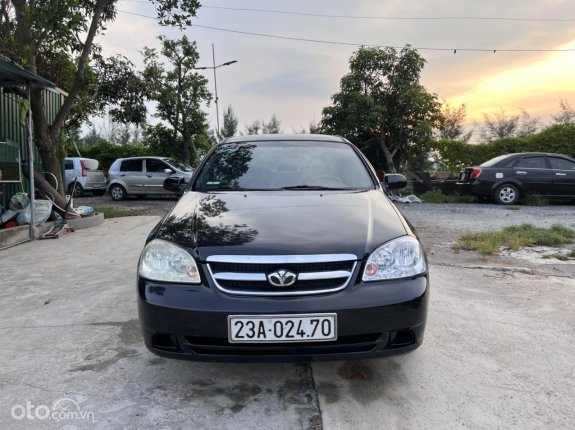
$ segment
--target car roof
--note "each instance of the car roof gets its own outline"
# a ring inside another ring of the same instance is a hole
[[[522,153],[517,153],[505,154],[510,157],[513,156],[558,156],[566,158],[571,158],[567,156],[566,155],[557,153],[537,152],[520,152]]]
[[[125,160],[142,159],[150,158],[164,160],[170,159],[170,157],[160,156],[138,156],[134,157],[131,157],[119,158],[115,161],[121,160]]]
[[[335,136],[319,134],[260,134],[256,135],[248,135],[229,137],[220,143],[242,143],[247,142],[270,141],[311,141],[338,142],[349,143],[347,140],[340,136]]]

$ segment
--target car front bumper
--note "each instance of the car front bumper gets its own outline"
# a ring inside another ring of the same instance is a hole
[[[426,321],[429,292],[427,275],[412,279],[365,283],[357,282],[338,292],[322,295],[289,297],[233,296],[221,292],[212,285],[181,285],[138,279],[138,304],[141,327],[146,345],[153,353],[166,357],[199,361],[252,362],[275,361],[308,361],[343,360],[401,354],[417,348],[422,344]],[[337,341],[244,344],[228,343],[228,315],[312,314],[337,313]]]

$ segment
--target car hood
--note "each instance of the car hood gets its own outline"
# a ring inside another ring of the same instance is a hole
[[[209,193],[187,192],[151,234],[149,238],[158,238],[176,243],[186,248],[197,258],[202,261],[211,255],[296,255],[350,253],[362,258],[381,244],[397,237],[412,233],[404,219],[380,190],[357,191],[335,191],[227,192]]]

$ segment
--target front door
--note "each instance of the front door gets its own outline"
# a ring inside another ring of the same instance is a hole
[[[167,173],[165,170],[168,169],[173,172],[170,166],[166,164],[163,160],[152,158],[146,158],[146,194],[167,194],[163,187],[164,180],[174,173]]]
[[[531,194],[546,195],[551,194],[552,189],[553,177],[552,171],[547,166],[546,161],[544,156],[526,156],[519,160],[513,167],[513,176],[523,184],[523,189],[526,194]]]
[[[551,194],[561,196],[568,196],[572,197],[575,196],[575,162],[559,157],[548,157],[553,173],[553,190]]]

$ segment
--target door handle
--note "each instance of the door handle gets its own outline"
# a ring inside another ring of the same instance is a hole
[[[528,173],[524,171],[517,171],[516,173],[520,175],[525,175]]]
[[[119,177],[125,177],[125,174],[123,173],[119,175],[121,176]]]
[[[146,175],[147,178],[152,178],[152,175]]]
[[[556,176],[566,176],[566,174],[564,173],[556,173]]]

